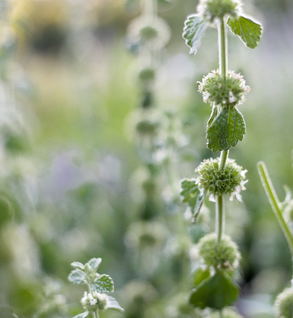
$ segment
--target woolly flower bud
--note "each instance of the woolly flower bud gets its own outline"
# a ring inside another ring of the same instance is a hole
[[[164,47],[169,40],[171,35],[170,29],[166,22],[162,19],[157,17],[151,21],[144,17],[139,17],[134,20],[130,23],[128,33],[130,38],[136,41],[144,43],[148,43],[152,45],[157,49]]]
[[[291,288],[286,288],[282,293],[277,296],[275,303],[275,308],[277,315],[278,318],[292,318],[293,316],[293,289]]]
[[[239,15],[241,4],[239,0],[201,0],[197,8],[198,13],[206,20],[212,23],[213,23],[216,18],[222,18],[227,15],[230,16],[235,17]]]
[[[216,233],[212,233],[205,236],[199,241],[198,245],[199,253],[202,258],[207,266],[211,266],[215,268],[228,269],[235,269],[238,265],[239,260],[240,258],[240,254],[236,245],[228,235],[224,235],[219,243],[216,242]]]
[[[235,195],[237,200],[241,202],[241,197],[240,192],[245,189],[244,184],[248,181],[245,178],[245,174],[248,170],[243,170],[242,167],[237,165],[234,160],[228,159],[224,169],[219,170],[219,158],[213,159],[211,158],[203,161],[195,171],[199,173],[199,177],[197,179],[197,183],[199,187],[204,191],[208,191],[213,195],[222,195],[229,194],[231,195],[230,199],[231,201]]]
[[[219,70],[214,70],[203,78],[202,82],[199,82],[199,92],[202,93],[204,102],[214,103],[217,105],[225,105],[229,104],[234,106],[243,103],[245,96],[250,89],[249,86],[246,86],[242,75],[236,73],[232,71],[229,71],[227,77],[224,79],[220,74]]]
[[[107,295],[105,294],[98,293],[94,291],[93,293],[84,292],[84,297],[81,299],[81,303],[86,310],[91,311],[95,311],[98,310],[96,309],[103,310],[107,309],[108,301]]]

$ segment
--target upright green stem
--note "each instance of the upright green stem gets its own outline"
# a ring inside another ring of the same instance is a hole
[[[219,66],[221,75],[225,80],[227,73],[227,40],[225,24],[224,18],[222,17],[219,24],[218,29],[218,35],[219,57]],[[225,219],[225,212],[224,207],[223,196],[216,196],[216,225],[217,243],[221,242],[222,234],[224,233]],[[224,151],[221,152],[219,167],[220,170],[224,169],[226,162],[228,158],[229,151]]]
[[[268,199],[277,219],[286,239],[290,249],[292,258],[293,260],[293,236],[283,216],[282,212],[280,208],[280,202],[278,198],[272,183],[269,176],[267,169],[264,163],[260,161],[257,165],[259,174],[264,188],[266,192]]]
[[[221,240],[223,232],[224,234],[225,222],[225,216],[224,205],[223,196],[217,196],[216,199],[216,228],[217,242],[218,244]]]
[[[226,78],[227,74],[227,69],[228,65],[227,58],[227,42],[226,29],[225,24],[224,17],[222,17],[218,26],[218,36],[219,56],[219,60],[220,72],[222,77]]]

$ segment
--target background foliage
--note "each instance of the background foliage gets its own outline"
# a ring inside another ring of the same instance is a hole
[[[80,311],[79,300],[83,290],[67,282],[71,261],[86,263],[91,257],[102,257],[101,271],[110,275],[115,281],[115,296],[126,313],[105,312],[102,317],[198,317],[197,313],[185,305],[185,293],[192,285],[190,273],[197,257],[192,244],[198,240],[197,234],[210,229],[198,228],[185,219],[185,206],[171,199],[165,171],[159,175],[155,203],[149,208],[155,216],[151,224],[146,224],[141,216],[145,203],[141,185],[145,174],[137,153],[134,119],[139,101],[139,88],[135,80],[136,60],[126,49],[127,25],[139,12],[133,0],[126,8],[124,1],[110,0],[77,1],[53,0],[12,0],[8,3],[1,1],[0,102],[1,160],[0,175],[0,305],[1,317],[12,317],[13,312],[20,317],[71,317]],[[249,182],[243,196],[244,205],[237,203],[228,206],[227,229],[239,245],[243,257],[238,281],[242,288],[242,294],[236,306],[245,317],[273,317],[271,305],[273,298],[290,278],[290,258],[288,248],[268,203],[257,174],[256,161],[265,160],[276,188],[281,198],[283,183],[293,188],[291,163],[293,110],[291,106],[293,77],[292,60],[293,41],[291,36],[293,7],[291,1],[246,0],[244,9],[258,18],[264,24],[264,35],[257,50],[243,50],[241,42],[231,37],[229,44],[230,64],[233,69],[242,73],[251,89],[246,102],[241,108],[247,122],[247,134],[237,149],[231,151],[231,157],[246,169]],[[185,16],[195,10],[196,3],[192,0],[165,3],[160,13],[172,29],[172,38],[163,54],[158,88],[157,107],[174,120],[171,130],[175,138],[183,138],[184,142],[175,150],[179,160],[175,170],[179,188],[180,179],[194,177],[193,172],[203,158],[209,158],[212,153],[204,145],[204,129],[210,110],[197,91],[197,81],[212,68],[216,68],[216,31],[209,30],[196,57],[190,56],[181,36]],[[205,217],[214,218],[208,212],[208,201]],[[166,114],[160,125],[164,127]]]

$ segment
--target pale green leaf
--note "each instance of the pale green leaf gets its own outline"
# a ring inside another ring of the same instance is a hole
[[[203,309],[207,307],[215,309],[221,309],[225,307],[230,306],[238,299],[239,289],[237,285],[225,272],[217,270],[214,276],[204,280],[198,286],[192,293],[190,297],[189,302],[196,307]]]
[[[90,267],[91,268],[96,271],[98,268],[102,260],[101,258],[92,258],[92,259],[87,262],[87,263]]]
[[[86,273],[81,270],[77,268],[72,271],[71,272],[68,277],[69,281],[75,284],[80,284],[85,283],[85,279]]]
[[[107,308],[115,309],[118,310],[122,312],[124,312],[124,310],[119,304],[116,299],[110,296],[108,296]]]
[[[109,275],[103,274],[95,281],[92,287],[94,288],[92,289],[99,293],[112,292],[114,291],[114,283],[112,279]]]
[[[183,179],[181,182],[181,189],[182,189],[180,193],[182,197],[182,201],[188,204],[190,208],[194,218],[196,218],[199,213],[203,203],[205,195],[200,193],[200,191],[197,184],[196,183],[196,179]]]
[[[89,314],[89,312],[87,311],[85,312],[84,312],[73,317],[74,318],[84,318],[88,316]]]
[[[185,40],[186,45],[190,47],[190,54],[191,54],[195,55],[200,45],[202,39],[205,33],[207,26],[206,22],[200,17],[199,16],[194,14],[195,15],[189,15],[186,20],[185,23],[182,36]]]
[[[242,140],[245,133],[245,122],[243,117],[236,107],[228,106],[221,111],[207,128],[207,145],[213,152],[225,150],[229,150],[231,147],[235,147],[238,142]]]
[[[194,272],[194,285],[196,286],[200,285],[203,281],[209,278],[211,273],[209,267],[204,268],[200,267]]]
[[[250,48],[254,48],[257,47],[259,41],[260,41],[262,33],[262,26],[259,24],[248,18],[243,16],[240,16],[236,18],[229,18],[227,22],[228,25],[233,34],[239,36],[246,46]]]
[[[72,265],[70,266],[76,267],[74,268],[78,268],[82,270],[84,269],[84,264],[83,264],[79,262],[74,262],[70,264]]]

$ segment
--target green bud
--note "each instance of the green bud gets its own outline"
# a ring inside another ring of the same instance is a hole
[[[141,70],[138,75],[140,81],[144,83],[146,82],[150,82],[155,80],[156,73],[154,69],[152,68],[145,68]]]
[[[198,244],[199,254],[203,258],[204,262],[207,266],[211,266],[214,268],[227,269],[231,270],[237,268],[240,257],[240,254],[236,245],[228,235],[224,235],[219,243],[216,242],[216,233],[211,233],[201,238]]]
[[[245,177],[246,170],[243,170],[242,167],[237,165],[234,160],[229,159],[227,162],[225,168],[219,171],[219,158],[213,159],[211,158],[203,161],[195,171],[199,173],[199,177],[197,179],[197,183],[199,188],[209,192],[214,195],[223,195],[227,194],[231,195],[231,199],[235,195],[240,202],[241,200],[240,192],[245,189],[244,185],[247,181]]]
[[[159,124],[157,121],[145,120],[141,120],[141,121],[137,123],[136,127],[136,131],[141,135],[156,135],[158,131],[158,128]]]
[[[199,82],[199,92],[202,93],[204,102],[217,105],[225,106],[230,105],[235,106],[243,103],[245,99],[245,96],[250,89],[249,86],[246,86],[242,75],[236,73],[232,71],[229,71],[227,77],[224,79],[220,74],[219,70],[214,70],[203,78],[202,82]]]
[[[278,318],[292,318],[293,316],[293,289],[291,288],[286,288],[282,293],[277,296],[275,303],[275,308],[277,315]]]
[[[204,19],[211,23],[213,23],[216,18],[222,18],[225,16],[237,17],[239,14],[241,5],[240,1],[236,0],[200,0],[200,2],[197,8],[197,10],[200,16]]]

